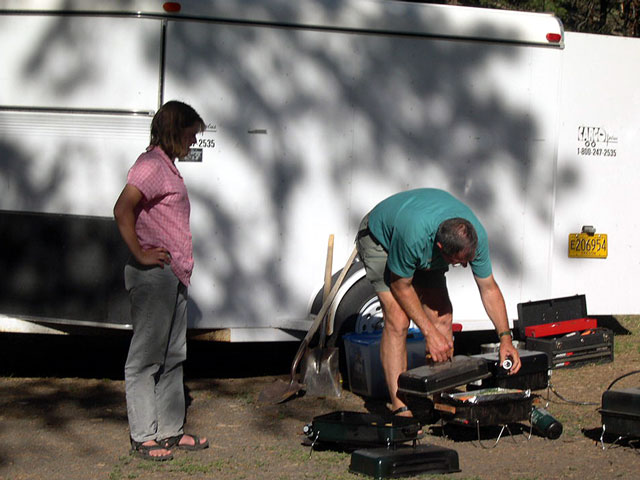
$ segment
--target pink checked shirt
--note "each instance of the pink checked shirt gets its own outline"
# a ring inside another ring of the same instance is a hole
[[[160,147],[150,147],[141,155],[129,171],[127,183],[137,188],[144,195],[136,211],[137,216],[135,230],[142,248],[165,247],[171,255],[171,268],[183,285],[189,285],[194,263],[193,258],[192,237],[189,224],[190,212],[190,204],[187,191],[182,177],[174,164]]]

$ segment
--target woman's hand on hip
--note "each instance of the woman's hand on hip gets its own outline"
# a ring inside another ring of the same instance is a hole
[[[159,266],[163,268],[165,264],[168,265],[171,263],[171,256],[168,250],[164,248],[160,247],[156,247],[150,249],[142,250],[136,259],[140,264],[150,266],[155,265]]]

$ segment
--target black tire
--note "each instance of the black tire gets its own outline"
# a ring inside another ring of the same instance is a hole
[[[357,321],[362,312],[362,308],[366,305],[373,299],[377,297],[373,287],[367,279],[364,277],[360,279],[349,289],[341,300],[336,310],[334,321],[334,329],[333,333],[327,340],[328,346],[342,346],[342,337],[347,334],[354,332]]]

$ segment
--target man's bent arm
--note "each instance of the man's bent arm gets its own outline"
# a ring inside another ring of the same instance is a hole
[[[493,276],[494,275],[484,278],[474,277],[478,287],[483,305],[487,314],[494,325],[497,333],[509,330],[509,326],[505,303],[502,293]],[[503,362],[507,356],[512,357],[514,364],[509,373],[515,373],[520,369],[521,363],[517,351],[513,346],[510,335],[500,336],[500,361]]]

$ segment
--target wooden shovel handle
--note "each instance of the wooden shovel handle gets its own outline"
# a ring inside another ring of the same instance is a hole
[[[319,326],[334,300],[343,281],[357,254],[357,247],[354,248],[342,271],[331,289],[327,298],[324,302],[307,333],[303,339],[295,356],[291,368],[291,381],[293,384],[296,370],[305,350],[308,345],[310,340],[316,332]]]
[[[323,302],[327,300],[331,287],[332,267],[333,259],[334,237],[333,233],[329,237],[328,242],[327,255],[325,267],[324,285],[323,292]]]
[[[327,251],[327,255],[325,267],[324,285],[323,292],[323,304],[327,298],[331,289],[333,256],[334,236],[332,233],[329,237]],[[319,346],[323,349],[325,342],[327,333],[328,333],[327,323],[324,319],[320,327],[320,337]]]

